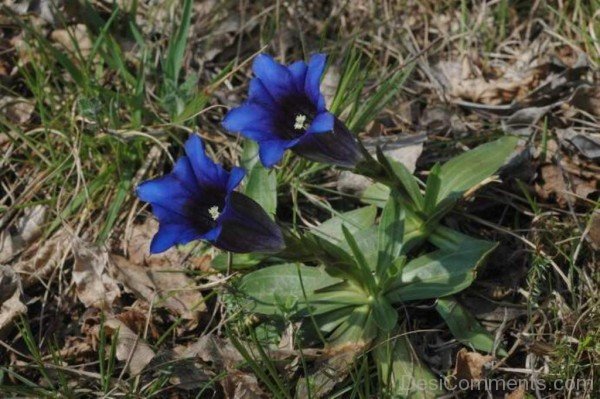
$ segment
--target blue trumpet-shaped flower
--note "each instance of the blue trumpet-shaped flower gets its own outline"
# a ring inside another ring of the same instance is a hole
[[[142,183],[136,188],[139,199],[151,203],[153,212],[159,221],[159,229],[152,241],[150,251],[154,253],[162,252],[177,244],[182,244],[201,239],[211,242],[216,247],[233,252],[276,252],[282,249],[284,245],[281,231],[258,204],[247,196],[234,191],[245,175],[244,169],[235,167],[228,173],[221,165],[214,163],[205,153],[202,141],[198,136],[192,135],[185,144],[186,155],[179,158],[172,172],[162,177]]]
[[[298,61],[286,67],[274,61],[269,55],[260,54],[254,61],[253,70],[256,77],[250,81],[249,97],[245,104],[229,111],[222,124],[228,131],[239,132],[244,136],[258,142],[261,162],[267,167],[271,167],[281,159],[286,149],[290,149],[300,155],[312,160],[352,168],[361,160],[362,156],[356,140],[341,121],[327,111],[324,98],[320,91],[320,82],[325,67],[326,57],[322,54],[313,55],[308,63]]]

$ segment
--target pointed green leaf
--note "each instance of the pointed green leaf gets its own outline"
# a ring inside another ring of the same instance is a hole
[[[360,251],[363,255],[371,271],[375,271],[377,263],[378,253],[378,226],[372,226],[352,234],[357,244]],[[350,254],[351,250],[346,241],[344,241],[339,244],[342,249]]]
[[[342,213],[332,218],[327,220],[320,225],[310,230],[316,235],[335,243],[338,243],[344,241],[342,226],[343,225],[353,234],[361,230],[369,227],[373,225],[375,221],[377,210],[375,206],[367,206],[347,212]]]
[[[391,303],[442,297],[463,290],[471,284],[475,276],[475,270],[485,259],[488,254],[495,248],[497,244],[481,240],[471,240],[464,243],[456,251],[449,251],[439,250],[419,257],[411,261],[405,266],[399,279],[392,282],[386,292],[386,296]]]
[[[519,140],[516,136],[505,136],[495,141],[484,144],[451,159],[442,166],[440,172],[440,176],[441,183],[437,199],[437,203],[448,197],[456,198],[494,174],[507,161],[514,151]]]
[[[373,354],[378,370],[378,374],[382,384],[386,389],[386,393],[391,397],[417,399],[432,399],[440,397],[444,392],[441,388],[441,381],[421,361],[408,338],[404,327],[400,327],[389,334],[380,334],[374,346]]]
[[[247,182],[245,186],[244,193],[261,205],[266,212],[273,217],[275,214],[277,206],[277,178],[276,171],[267,169],[258,161],[258,146],[254,141],[247,140],[244,144],[244,150],[242,159],[245,164],[244,166],[248,172]]]
[[[378,232],[378,246],[377,275],[382,279],[385,275],[387,270],[391,265],[395,259],[399,257],[402,251],[404,234],[404,212],[401,208],[397,200],[395,195],[391,195],[383,211],[380,221]]]
[[[223,252],[221,252],[212,259],[211,266],[218,271],[224,272],[229,269],[233,271],[238,270],[242,270],[251,268],[255,266],[265,259],[266,255],[257,253],[241,254],[234,254]]]
[[[446,322],[452,333],[461,343],[467,346],[484,352],[493,353],[495,349],[497,350],[500,356],[507,356],[506,350],[501,347],[500,348],[494,348],[494,338],[475,318],[471,313],[451,297],[439,298],[436,304],[436,309]]]
[[[371,293],[375,293],[375,282],[369,266],[364,255],[360,249],[354,238],[347,228],[342,224],[342,230],[345,238],[351,250],[357,265],[358,265],[361,272],[362,280],[357,282],[365,288]]]
[[[430,170],[426,185],[425,195],[424,200],[424,212],[428,215],[433,211],[436,205],[436,201],[441,186],[440,171],[440,165],[436,163],[432,169]]]
[[[270,314],[281,314],[281,307],[290,307],[293,314],[306,310],[306,302],[310,302],[316,290],[332,285],[340,283],[339,279],[332,277],[319,267],[310,267],[297,264],[282,264],[264,268],[250,273],[242,277],[238,287],[241,293],[247,296],[249,309],[255,313]]]
[[[380,208],[383,208],[387,202],[388,198],[390,197],[391,189],[387,186],[381,183],[374,183],[365,189],[361,196],[361,202],[374,205]]]
[[[356,344],[365,343],[373,339],[377,331],[377,327],[374,321],[370,306],[364,305],[353,309],[352,313],[334,330],[328,338],[329,340],[329,344],[333,346],[350,342]]]
[[[422,195],[418,185],[417,180],[401,162],[388,158],[389,165],[391,169],[395,176],[402,185],[410,197],[412,201],[416,206],[416,209],[420,209],[423,207],[424,201],[423,195]]]
[[[396,310],[392,306],[384,297],[380,297],[373,303],[372,308],[374,320],[378,327],[385,332],[392,330],[397,325],[398,319],[398,314]]]

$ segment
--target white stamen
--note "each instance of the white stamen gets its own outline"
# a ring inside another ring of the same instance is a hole
[[[218,206],[215,205],[210,208],[209,208],[208,212],[212,219],[215,220],[220,216],[220,214]]]
[[[305,124],[307,119],[307,116],[303,114],[297,114],[295,119],[294,128],[294,129],[299,130],[305,129],[306,128]]]

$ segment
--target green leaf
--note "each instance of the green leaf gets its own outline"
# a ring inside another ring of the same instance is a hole
[[[231,254],[223,252],[215,256],[211,262],[211,266],[218,271],[224,272],[228,270],[242,270],[251,268],[257,265],[265,258],[264,254],[251,253],[247,254]]]
[[[377,263],[378,253],[378,226],[371,226],[371,227],[361,230],[353,234],[353,236],[358,247],[371,271],[375,271]],[[338,245],[346,252],[351,253],[350,247],[345,240]]]
[[[377,330],[377,325],[375,324],[370,305],[364,305],[359,307],[354,308],[350,314],[331,334],[328,339],[330,345],[335,346],[350,342],[357,345],[368,342],[375,337]]]
[[[421,361],[408,338],[404,327],[400,327],[389,334],[380,334],[374,346],[373,355],[378,368],[378,374],[383,386],[387,387],[386,392],[390,397],[417,399],[434,399],[444,394],[440,381]]]
[[[258,151],[258,143],[247,139],[244,143],[244,148],[241,159],[241,165],[248,171],[248,175],[244,193],[261,205],[266,212],[273,217],[276,212],[277,204],[277,178],[276,171],[267,169],[259,162]]]
[[[360,270],[361,274],[361,280],[357,282],[371,294],[375,294],[375,290],[376,284],[373,276],[371,272],[371,268],[368,263],[363,253],[352,235],[346,227],[342,224],[342,230],[345,238],[350,248],[356,262]]]
[[[441,186],[440,171],[440,165],[436,163],[432,169],[430,170],[426,185],[425,195],[424,200],[424,210],[427,215],[433,212],[437,203],[436,201]]]
[[[387,270],[396,258],[400,256],[403,247],[404,229],[404,212],[400,207],[395,195],[391,195],[388,200],[381,217],[378,232],[378,254],[376,271],[377,275],[380,279],[385,275]]]
[[[492,175],[506,162],[513,152],[520,138],[513,136],[505,136],[495,141],[481,145],[474,149],[453,158],[447,162],[441,167],[439,176],[441,181],[436,203],[440,203],[443,200],[448,197],[458,198],[466,191],[479,184]]]
[[[405,66],[380,83],[377,87],[377,91],[369,96],[367,100],[360,103],[354,115],[346,121],[348,127],[351,131],[356,133],[361,132],[368,123],[375,119],[377,115],[398,93],[406,80],[410,75],[415,65],[414,63]]]
[[[372,307],[374,320],[378,327],[385,332],[392,330],[397,324],[398,320],[398,313],[386,299],[385,297],[381,296],[373,303]]]
[[[422,196],[417,180],[405,166],[400,162],[390,158],[386,157],[389,164],[390,169],[403,187],[417,209],[422,209],[424,202],[423,194]]]
[[[343,242],[344,236],[343,238],[342,225],[343,225],[353,234],[357,232],[373,225],[375,221],[377,210],[375,206],[367,206],[347,212],[342,213],[324,222],[311,230],[315,235],[336,243]]]
[[[341,280],[330,276],[322,267],[310,267],[298,264],[282,264],[264,268],[250,273],[242,277],[238,287],[240,291],[249,298],[249,309],[254,312],[268,315],[281,314],[283,310],[296,314],[307,309],[307,302],[311,304],[311,300],[314,296],[315,291],[341,282]]]
[[[246,184],[244,193],[262,206],[262,207],[269,215],[274,216],[277,208],[277,178],[275,169],[269,170],[265,168],[259,162],[249,171],[248,180]]]
[[[475,276],[475,269],[484,261],[486,256],[495,248],[497,244],[481,240],[472,240],[464,243],[455,251],[448,251],[440,250],[418,257],[407,264],[404,268],[400,278],[390,284],[386,291],[386,296],[391,303],[442,297],[461,291],[471,284]]]
[[[381,183],[375,183],[365,189],[361,196],[361,201],[365,203],[374,205],[380,208],[384,208],[387,201],[390,196],[391,190],[388,186]]]
[[[496,350],[500,356],[507,356],[506,350],[501,348],[494,348],[494,337],[475,319],[471,313],[450,296],[445,298],[439,298],[436,304],[436,309],[446,322],[452,333],[458,341],[467,346],[485,352],[492,353]]]
[[[355,259],[339,245],[333,243],[308,232],[299,237],[292,235],[286,236],[286,249],[277,255],[289,260],[307,262],[318,262],[323,264],[329,274],[335,277],[351,280],[362,286],[364,282],[364,277],[362,271],[357,265]]]
[[[193,0],[184,0],[181,20],[180,24],[168,46],[164,69],[166,79],[167,79],[176,84],[178,80],[180,70],[183,63],[183,59],[190,25]]]

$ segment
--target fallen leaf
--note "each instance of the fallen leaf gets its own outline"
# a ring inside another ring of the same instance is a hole
[[[265,393],[261,388],[255,375],[254,374],[241,372],[237,370],[231,370],[221,382],[226,398],[231,399],[258,399],[267,397]]]
[[[117,334],[115,337],[117,339],[116,350],[116,356],[118,360],[127,362],[127,369],[131,375],[138,375],[151,361],[154,357],[155,353],[142,337],[136,334],[122,322],[115,318],[110,318],[105,321],[104,325],[108,333],[112,335]]]
[[[540,167],[540,174],[543,181],[542,183],[536,185],[536,190],[539,196],[545,200],[549,200],[553,196],[560,207],[566,207],[569,199],[567,194],[568,190],[561,170],[555,165],[550,164]]]
[[[198,290],[194,288],[195,282],[185,274],[185,270],[181,267],[156,264],[149,266],[141,266],[133,263],[121,256],[112,254],[111,259],[111,275],[118,281],[140,298],[159,306],[163,306],[185,319],[196,323],[201,313],[207,309],[202,296]]]
[[[463,348],[457,354],[455,366],[452,376],[458,380],[464,380],[472,382],[476,382],[482,380],[486,374],[486,369],[493,359],[493,357],[489,355],[482,355],[477,352],[469,352],[467,349]]]
[[[549,105],[551,106],[539,107],[529,107],[518,110],[507,118],[502,120],[503,129],[508,133],[521,136],[528,137],[532,134],[533,128],[547,112],[551,110],[556,105]]]
[[[158,230],[158,222],[153,218],[147,218],[142,224],[135,224],[125,238],[125,252],[128,259],[133,263],[137,265],[154,266],[168,266],[177,267],[181,265],[188,256],[186,252],[177,247],[173,247],[159,254],[150,254],[150,244],[154,235]]]
[[[23,287],[27,288],[44,280],[49,277],[53,270],[60,265],[63,260],[65,255],[70,249],[70,236],[66,231],[61,230],[49,238],[33,245],[29,246],[23,253],[18,262],[13,265],[13,269],[20,275]]]
[[[45,220],[47,209],[43,204],[26,209],[22,217],[12,226],[0,232],[0,263],[7,262],[40,236],[42,232],[42,226]]]
[[[192,390],[205,386],[207,382],[213,380],[216,374],[203,364],[199,363],[192,358],[180,358],[174,350],[165,349],[159,351],[145,369],[146,372],[150,372],[155,371],[159,374],[164,375],[168,372],[169,378],[169,382],[179,389]]]
[[[573,148],[586,158],[591,159],[600,159],[600,133],[593,133],[582,129],[578,131],[573,128],[569,128],[565,129],[556,129],[557,136],[559,140],[564,146]]]
[[[179,358],[185,359],[196,358],[201,360],[205,363],[211,364],[212,368],[220,372],[226,370],[227,372],[224,378],[220,380],[226,398],[246,398],[250,399],[267,397],[260,387],[257,379],[253,374],[242,371],[237,367],[244,362],[243,356],[239,353],[230,340],[220,338],[210,335],[205,335],[189,347],[179,349]]]
[[[35,106],[33,102],[27,99],[8,96],[3,96],[0,100],[0,112],[6,116],[11,121],[16,124],[22,125],[26,123],[30,120],[34,110],[35,110]]]
[[[73,244],[73,250],[75,259],[73,267],[72,278],[75,285],[78,298],[82,303],[88,307],[97,307],[101,309],[110,309],[113,303],[120,295],[120,290],[115,280],[107,274],[108,258],[108,254],[106,249],[88,244],[76,238]]]
[[[524,385],[519,385],[519,387],[506,396],[506,399],[524,399],[525,397],[526,390]]]
[[[325,352],[322,360],[317,362],[316,369],[308,375],[300,379],[297,384],[297,397],[309,397],[309,386],[312,397],[321,398],[326,396],[335,386],[346,378],[352,369],[356,359],[365,350],[365,344],[346,344],[332,348]]]
[[[592,245],[596,250],[600,250],[600,211],[595,211],[591,216],[589,232],[588,233],[589,240],[590,240]]]
[[[53,31],[50,35],[51,40],[57,43],[69,52],[74,53],[80,52],[84,58],[88,56],[91,51],[93,44],[89,34],[87,28],[84,24],[78,24],[67,29],[58,29]]]
[[[5,335],[12,326],[15,320],[21,315],[26,314],[27,308],[21,301],[21,291],[19,277],[9,266],[1,265],[0,266],[0,339],[4,339]]]

